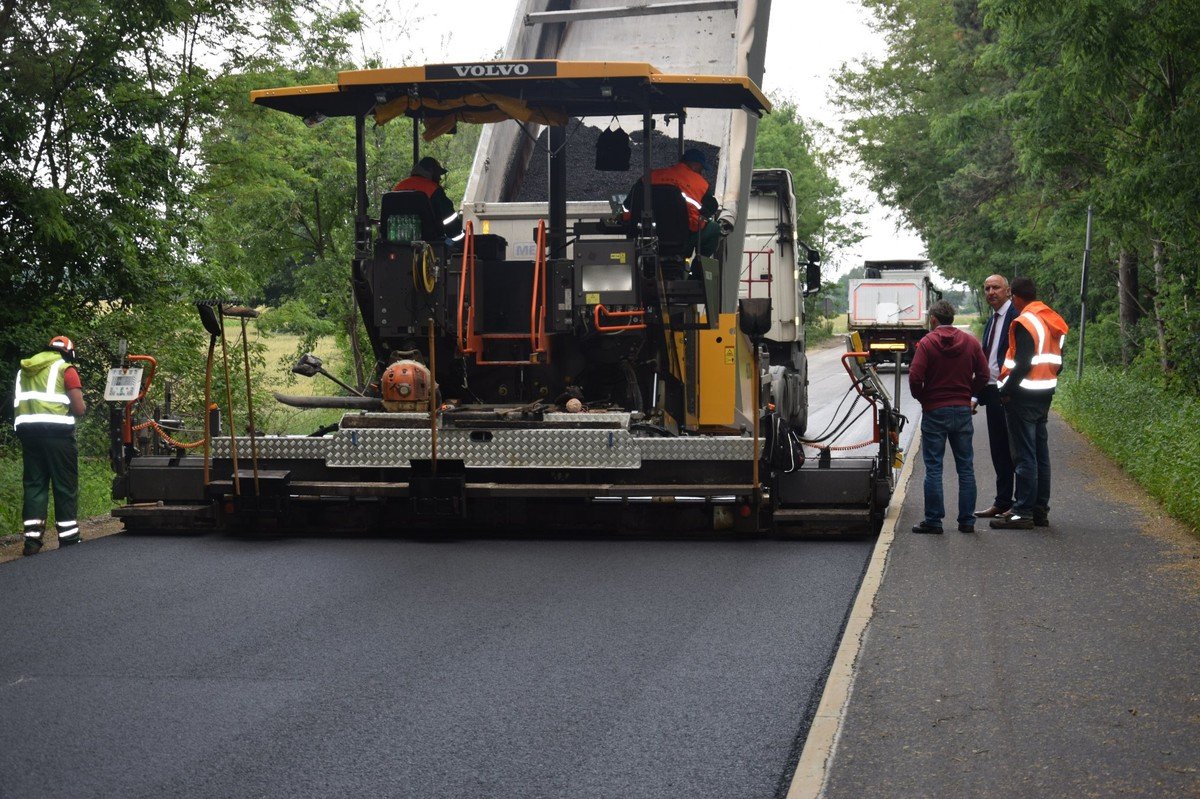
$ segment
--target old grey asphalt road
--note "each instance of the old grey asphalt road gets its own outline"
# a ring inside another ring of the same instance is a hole
[[[853,421],[834,444],[849,445],[865,441],[872,436],[871,415],[869,411],[863,412],[867,406],[864,400],[859,399],[856,405],[852,405],[856,393],[841,401],[850,387],[849,379],[840,361],[845,349],[841,336],[834,342],[826,342],[826,346],[808,351],[810,408],[807,435],[811,437],[819,436],[848,413]],[[909,420],[901,434],[901,446],[907,451],[910,447],[913,436],[919,429],[920,407],[909,391],[907,369],[900,374],[900,390],[899,409]],[[890,369],[880,372],[880,379],[890,395],[895,392],[895,370]],[[867,457],[876,451],[872,446],[843,453],[853,457]]]
[[[1058,799],[1062,797],[1200,797],[1200,591],[1200,543],[1168,518],[1114,465],[1054,414],[1049,425],[1054,484],[1049,527],[1027,531],[978,528],[975,534],[913,535],[906,531],[920,520],[923,470],[918,462],[859,659],[855,681],[825,795],[828,799],[893,798]],[[976,474],[982,486],[995,479],[987,454],[986,424],[975,424]],[[950,496],[956,491],[952,468],[944,475]]]

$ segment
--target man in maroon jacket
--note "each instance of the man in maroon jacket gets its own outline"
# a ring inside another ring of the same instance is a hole
[[[976,338],[953,326],[955,311],[948,301],[938,300],[930,309],[930,332],[919,341],[910,368],[909,381],[912,394],[922,405],[921,442],[925,470],[924,491],[924,520],[912,528],[913,533],[942,534],[942,519],[945,514],[943,495],[943,462],[947,440],[954,455],[958,478],[958,530],[964,533],[974,532],[974,508],[977,490],[973,467],[973,450],[972,397],[981,395],[988,382],[989,368],[980,344]]]

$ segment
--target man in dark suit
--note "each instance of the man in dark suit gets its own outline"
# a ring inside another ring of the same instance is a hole
[[[1003,275],[991,275],[984,281],[984,297],[993,312],[985,324],[982,345],[990,370],[988,385],[982,395],[977,398],[977,404],[985,406],[992,463],[996,474],[996,495],[990,507],[976,512],[975,516],[982,518],[996,517],[1009,511],[1013,504],[1014,480],[1014,466],[1009,446],[1007,426],[1004,407],[1001,403],[997,383],[1007,346],[1010,325],[1018,313],[1010,298],[1011,294],[1008,280]]]

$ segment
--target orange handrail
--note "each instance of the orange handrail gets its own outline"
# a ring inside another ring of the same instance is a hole
[[[466,299],[468,286],[473,287],[473,276],[475,259],[474,254],[474,244],[473,223],[469,220],[464,223],[464,243],[457,312],[457,333],[460,350],[465,354],[475,352],[470,346],[473,322],[473,302],[466,312],[468,320],[464,326],[464,306]]]
[[[549,352],[546,330],[546,311],[545,294],[547,282],[546,225],[545,220],[539,220],[536,233],[537,255],[534,260],[529,333],[477,333],[474,326],[474,295],[476,259],[475,255],[473,225],[468,221],[464,226],[463,266],[460,281],[458,308],[458,344],[462,353],[475,355],[477,364],[494,366],[513,365],[527,365],[538,363],[538,356]],[[484,340],[508,340],[523,339],[528,337],[531,349],[529,360],[491,361],[483,359]]]
[[[144,398],[150,387],[157,365],[155,357],[147,355],[128,355],[127,361],[141,361],[149,363],[149,373],[144,379],[137,396],[126,404],[124,413],[123,428],[123,444],[132,444],[132,407]]]
[[[645,313],[643,309],[628,311],[610,311],[602,304],[597,304],[594,309],[593,318],[596,330],[600,332],[615,332],[645,329],[647,325],[643,322],[608,326],[601,324],[601,315],[614,318],[644,317]]]
[[[879,421],[879,412],[878,399],[871,396],[863,390],[861,383],[855,379],[853,371],[849,364],[849,358],[870,358],[870,352],[850,351],[841,355],[841,361],[844,368],[851,377],[853,387],[872,407],[872,440],[863,443],[878,443],[881,439],[881,433]],[[856,448],[864,444],[857,444],[852,448]]]
[[[539,309],[541,305],[540,299],[544,296],[542,284],[546,267],[546,225],[545,220],[539,220],[536,231],[536,253],[534,266],[533,285],[531,303],[530,332],[531,353],[539,352],[539,338],[545,327],[539,328]]]

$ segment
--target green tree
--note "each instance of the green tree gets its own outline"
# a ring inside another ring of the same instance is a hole
[[[799,238],[822,250],[844,248],[861,240],[862,234],[852,217],[862,210],[846,196],[845,189],[835,175],[835,158],[831,150],[822,147],[818,137],[828,137],[828,132],[818,124],[801,119],[795,100],[784,99],[776,101],[774,111],[759,121],[754,160],[754,168],[786,168],[791,172],[796,201],[797,231]]]
[[[928,244],[931,257],[948,277],[977,286],[990,273],[1014,274],[1031,263],[1006,210],[1012,203],[1025,210],[1028,198],[1012,192],[1019,184],[1013,150],[999,103],[1011,82],[1002,69],[980,63],[993,35],[982,25],[978,6],[968,0],[865,0],[888,44],[887,54],[878,61],[869,60],[840,74],[838,103],[848,117],[846,139],[868,171],[870,186],[884,203],[898,208]]]
[[[208,0],[119,3],[108,0],[5,0],[0,6],[0,184],[0,288],[8,306],[0,336],[0,361],[11,366],[54,333],[66,333],[79,340],[90,394],[100,390],[102,367],[114,359],[117,337],[129,337],[132,349],[163,354],[178,346],[190,366],[196,357],[190,301],[206,294],[220,296],[250,283],[221,263],[201,261],[195,244],[201,216],[194,193],[200,173],[194,144],[216,109],[213,78],[236,64],[245,69],[276,62],[289,47],[320,55],[333,47],[331,31],[344,30],[354,11],[327,12],[318,0]],[[93,402],[96,413],[103,413],[104,403]]]
[[[1122,360],[1128,360],[1129,346],[1149,337],[1150,360],[1194,390],[1200,390],[1200,380],[1195,377],[1200,358],[1194,345],[1200,322],[1193,299],[1198,287],[1197,257],[1200,253],[1200,220],[1194,188],[1200,173],[1195,154],[1200,146],[1199,98],[1200,2],[1163,3],[1134,0],[1101,3],[1080,1],[1052,8],[1023,0],[994,0],[985,6],[998,35],[994,59],[1015,79],[1013,135],[1025,174],[1056,191],[1062,206],[1078,216],[1082,204],[1094,204],[1102,225],[1102,268],[1121,277],[1116,295],[1100,296],[1102,313],[1119,309]],[[1138,291],[1138,262],[1153,264],[1155,273],[1149,292]],[[1153,332],[1136,325],[1137,316],[1148,309],[1154,314]]]
[[[1088,336],[1093,355],[1120,352],[1125,357],[1146,339],[1151,361],[1196,391],[1195,368],[1179,369],[1179,364],[1198,364],[1194,343],[1200,324],[1195,306],[1198,236],[1195,192],[1197,164],[1196,81],[1200,27],[1197,2],[1162,3],[1151,0],[1077,0],[1051,5],[1030,0],[865,0],[888,44],[886,56],[845,69],[839,78],[841,104],[850,119],[848,141],[868,169],[872,186],[885,201],[900,208],[929,244],[930,254],[947,276],[976,286],[987,273],[1032,275],[1046,298],[1070,319],[1078,314],[1076,291],[1086,209],[1091,204],[1097,212],[1089,312],[1102,323],[1120,315],[1120,324],[1100,324],[1097,332],[1116,331],[1120,339]],[[1154,281],[1137,280],[1138,263],[1154,265]],[[1137,316],[1150,309],[1154,325],[1137,324]]]

